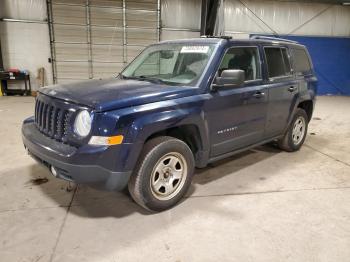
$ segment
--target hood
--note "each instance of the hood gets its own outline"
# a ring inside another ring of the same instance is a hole
[[[111,79],[99,80],[91,80],[75,83],[55,85],[41,89],[40,93],[56,98],[90,107],[98,111],[104,111],[139,105],[166,100],[179,98],[196,94],[199,90],[197,88],[185,86],[171,86],[164,84],[160,84],[149,81],[128,80],[112,78]]]

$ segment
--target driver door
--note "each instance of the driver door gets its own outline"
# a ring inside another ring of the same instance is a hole
[[[245,81],[243,85],[237,87],[233,86],[218,87],[216,90],[211,92],[211,99],[206,103],[205,108],[210,135],[211,147],[210,157],[214,157],[260,142],[263,138],[267,111],[268,93],[268,89],[263,85],[261,65],[261,60],[259,48],[253,46],[251,47],[231,47],[227,49],[218,70],[217,75],[220,76],[221,72],[226,69],[239,69],[245,71]]]

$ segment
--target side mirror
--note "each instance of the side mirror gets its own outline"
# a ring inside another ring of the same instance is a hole
[[[245,79],[245,72],[242,70],[223,70],[220,77],[216,77],[213,87],[215,88],[228,86],[232,87],[236,86],[240,86],[244,83]]]

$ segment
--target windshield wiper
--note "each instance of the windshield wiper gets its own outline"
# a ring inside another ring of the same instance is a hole
[[[128,76],[121,75],[123,79],[128,79],[144,81],[151,81],[155,82],[159,84],[165,84],[166,82],[158,78],[151,77],[142,75],[140,76],[126,77]]]

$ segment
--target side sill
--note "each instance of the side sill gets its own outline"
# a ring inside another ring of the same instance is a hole
[[[284,136],[282,135],[280,135],[278,136],[264,140],[255,144],[253,144],[249,146],[232,151],[218,156],[213,157],[208,160],[208,164],[211,163],[218,161],[223,159],[234,155],[242,152],[256,147],[262,145],[280,138]]]

